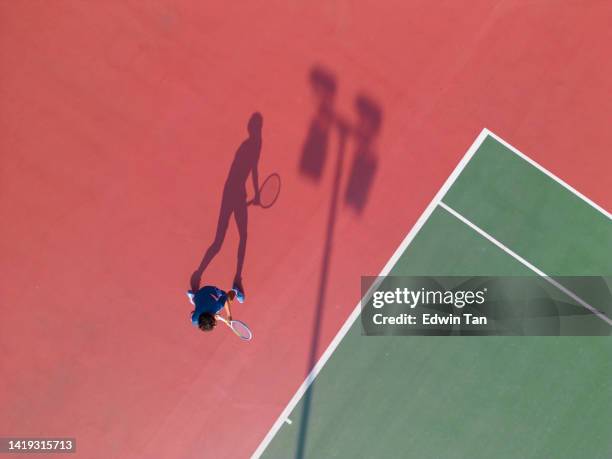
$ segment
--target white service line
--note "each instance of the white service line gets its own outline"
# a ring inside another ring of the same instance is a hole
[[[551,284],[571,298],[579,304],[590,311],[598,317],[612,326],[612,319],[608,317],[603,313],[583,300],[574,293],[553,279],[512,250],[456,211],[440,200],[439,205],[465,224],[525,266],[535,273],[542,277]]]
[[[331,356],[360,314],[360,300],[355,307],[343,325],[289,402],[251,457],[257,459],[261,456],[294,409]],[[442,198],[450,188],[490,132],[483,129],[430,203],[383,268],[378,277],[383,277],[388,274],[438,205]],[[366,297],[379,285],[375,282],[364,296]]]
[[[535,161],[489,130],[485,128],[484,131],[493,138],[517,155],[548,176],[552,179],[577,196],[598,211],[606,216],[607,218],[612,220],[612,214],[578,191],[548,170]]]

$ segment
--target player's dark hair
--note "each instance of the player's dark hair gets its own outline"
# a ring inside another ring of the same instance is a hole
[[[198,320],[198,324],[199,328],[203,331],[212,331],[213,329],[216,325],[216,320],[213,314],[207,313],[203,313],[199,316]]]

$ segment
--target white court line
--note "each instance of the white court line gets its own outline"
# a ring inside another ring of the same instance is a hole
[[[379,278],[387,275],[433,212],[440,202],[442,198],[454,183],[467,164],[487,137],[490,136],[502,144],[545,174],[606,216],[612,218],[608,212],[580,193],[540,165],[506,142],[488,129],[484,128],[473,143],[420,217],[401,243],[378,276]],[[287,419],[290,414],[313,382],[360,314],[360,300],[355,307],[345,322],[322,355],[270,429],[251,457],[255,459],[259,459]],[[363,297],[367,297],[379,283],[375,283]]]
[[[360,314],[360,300],[355,307],[345,322],[315,365],[289,402],[251,457],[255,459],[259,458],[263,453],[292,411],[301,399],[340,343]],[[383,277],[388,274],[438,205],[442,198],[450,188],[469,161],[489,134],[487,130],[483,129],[428,206],[396,250],[378,276]],[[374,283],[364,297],[366,297],[377,287],[378,283]]]
[[[600,311],[583,300],[570,290],[566,288],[561,284],[551,278],[545,273],[536,267],[479,227],[440,200],[439,205],[465,224],[515,259],[535,273],[542,277],[551,284],[598,317],[612,326],[612,320]]]
[[[607,218],[612,220],[612,214],[581,193],[535,161],[492,132],[485,128],[484,131],[493,138],[517,155],[545,174],[581,199],[598,211],[605,215]]]

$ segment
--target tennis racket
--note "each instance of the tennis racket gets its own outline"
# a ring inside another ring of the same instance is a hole
[[[227,325],[240,339],[247,341],[251,340],[253,336],[252,332],[244,322],[237,320],[232,320],[230,321],[217,314],[216,319],[221,321]]]
[[[271,173],[265,180],[260,187],[259,194],[260,197],[258,205],[263,208],[268,208],[272,206],[276,201],[280,193],[281,184],[281,180],[279,174],[275,173]],[[252,199],[246,203],[250,205],[254,204],[254,199]]]

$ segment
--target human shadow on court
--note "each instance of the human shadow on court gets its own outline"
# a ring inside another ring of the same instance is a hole
[[[352,122],[334,107],[335,96],[338,85],[335,75],[324,67],[316,66],[311,69],[309,80],[315,98],[316,110],[308,129],[307,136],[302,149],[298,167],[302,176],[316,183],[322,181],[324,169],[327,163],[335,158],[332,191],[330,197],[323,252],[307,368],[305,373],[310,374],[319,353],[321,324],[324,316],[338,210],[342,195],[345,205],[354,211],[357,216],[361,216],[366,206],[378,167],[378,158],[375,145],[382,123],[382,109],[372,98],[363,94],[358,94],[355,98],[356,121]],[[304,395],[295,458],[300,459],[304,458],[314,384],[311,384]],[[342,186],[348,143],[353,141],[354,150],[346,188],[342,194]],[[330,147],[333,140],[337,140],[337,148]]]
[[[255,204],[259,201],[259,183],[258,164],[261,152],[262,138],[263,118],[261,114],[256,112],[252,114],[247,124],[248,138],[244,140],[236,152],[224,186],[215,237],[213,241],[206,251],[199,266],[192,275],[190,280],[191,290],[195,292],[199,288],[202,275],[214,257],[218,254],[223,244],[231,217],[233,216],[237,226],[239,237],[236,268],[234,283],[242,289],[242,271],[246,252],[248,229],[248,207],[246,185],[247,179],[251,174],[255,196],[253,200]]]

